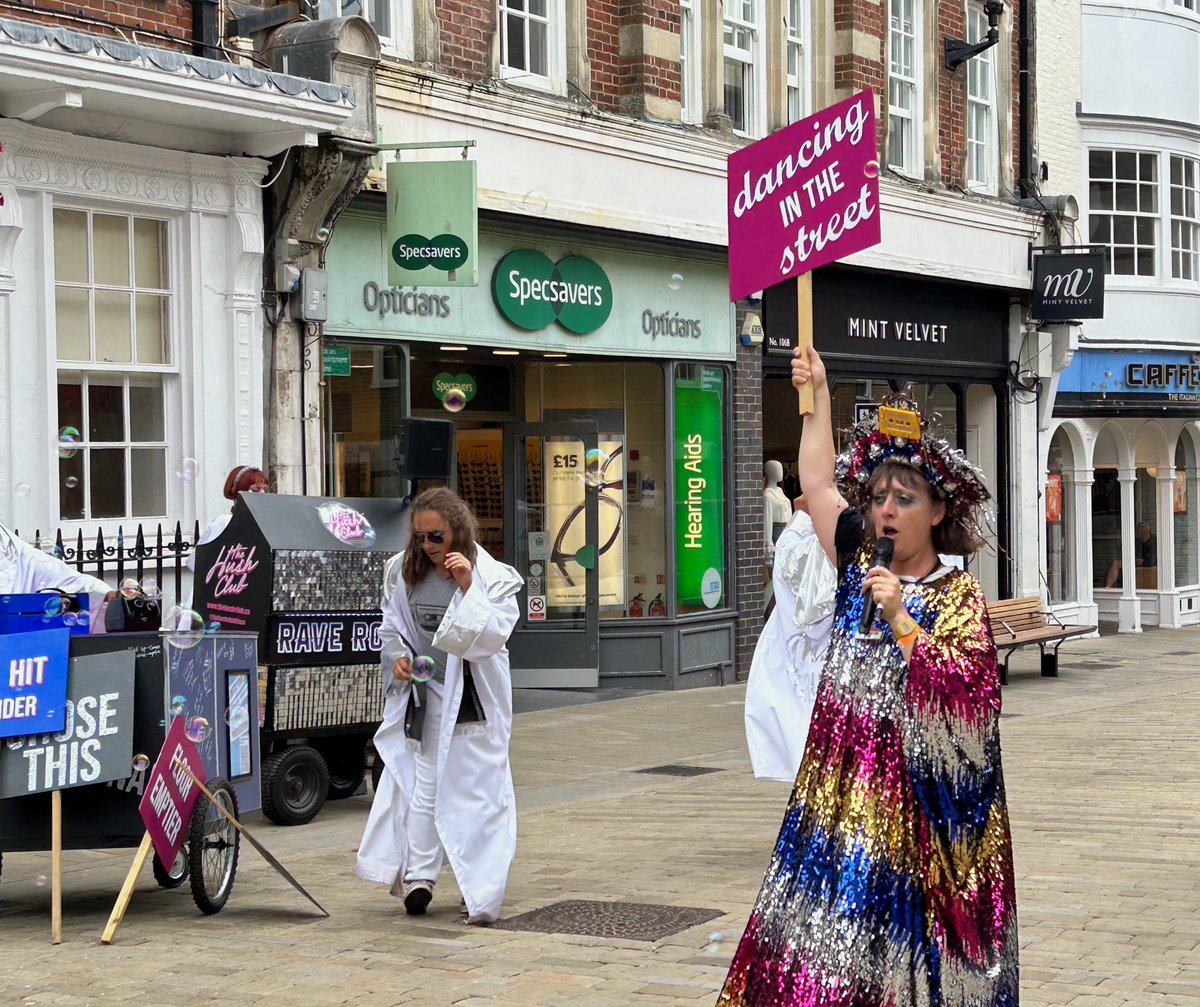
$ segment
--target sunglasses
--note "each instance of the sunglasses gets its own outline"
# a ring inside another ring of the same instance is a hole
[[[431,531],[426,533],[414,532],[411,535],[411,540],[418,546],[422,546],[427,539],[431,544],[438,545],[444,544],[445,540],[446,532],[442,531]]]

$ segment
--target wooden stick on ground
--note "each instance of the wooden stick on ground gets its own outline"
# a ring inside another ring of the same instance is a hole
[[[131,901],[134,888],[138,878],[153,851],[151,835],[146,831],[113,909],[101,938],[101,944],[111,944],[117,930],[121,923]]]

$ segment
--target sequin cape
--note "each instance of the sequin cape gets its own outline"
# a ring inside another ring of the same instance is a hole
[[[941,572],[903,589],[904,606],[923,629],[907,666],[888,629],[880,643],[855,640],[863,602],[861,587],[865,566],[860,556],[840,584],[833,639],[822,676],[805,753],[762,887],[717,1005],[723,1007],[1016,1007],[1018,1001],[1016,912],[1011,843],[1001,767],[998,723],[1000,704],[996,656],[980,584],[962,571]]]

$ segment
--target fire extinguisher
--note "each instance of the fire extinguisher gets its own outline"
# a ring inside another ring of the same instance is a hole
[[[644,604],[645,600],[643,595],[639,593],[632,598],[629,605],[629,616],[633,618],[639,618],[643,616],[644,612]]]
[[[650,602],[649,609],[649,615],[652,617],[661,617],[666,615],[666,606],[661,592]]]

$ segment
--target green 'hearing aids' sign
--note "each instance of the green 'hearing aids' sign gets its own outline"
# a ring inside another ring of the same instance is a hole
[[[675,385],[676,558],[678,600],[681,607],[712,609],[723,605],[726,595],[725,575],[724,462],[723,454],[724,374],[720,368],[692,364],[680,366]]]
[[[514,326],[533,331],[540,330],[555,322],[574,334],[586,334],[597,330],[607,321],[612,309],[612,286],[603,269],[591,259],[578,255],[570,255],[554,263],[541,251],[520,248],[505,255],[497,265],[492,280],[493,299],[501,312]]]

